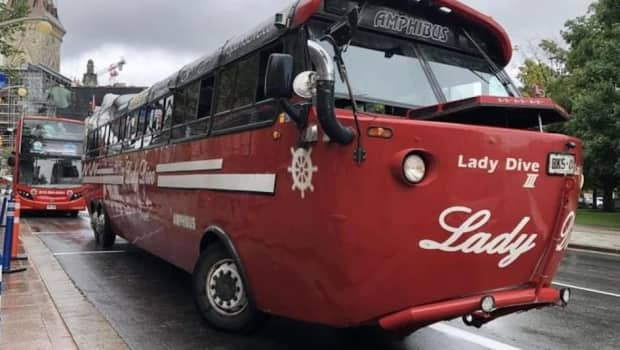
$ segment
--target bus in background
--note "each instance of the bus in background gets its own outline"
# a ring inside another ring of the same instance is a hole
[[[16,151],[9,160],[9,165],[14,166],[13,189],[21,204],[21,212],[36,211],[46,211],[61,212],[76,217],[80,211],[85,209],[84,192],[87,188],[82,184],[81,169],[81,162],[83,151],[84,123],[80,121],[53,117],[37,116],[24,116],[18,123],[16,130]]]
[[[201,315],[214,327],[231,331],[245,331],[257,325],[263,312],[338,327],[375,324],[402,335],[438,321],[459,317],[473,327],[513,313],[568,303],[571,291],[551,286],[573,228],[582,175],[582,143],[573,137],[545,132],[545,125],[567,120],[567,113],[548,98],[523,98],[503,70],[513,55],[509,38],[497,22],[456,0],[412,1],[300,0],[252,32],[235,39],[137,95],[118,97],[89,120],[84,181],[100,187],[98,195],[87,200],[96,237],[108,248],[117,235],[193,274],[193,295]]]

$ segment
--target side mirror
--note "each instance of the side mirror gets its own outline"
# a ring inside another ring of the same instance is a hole
[[[293,88],[294,60],[292,55],[284,54],[271,54],[268,60],[265,81],[265,95],[269,98],[289,98],[292,96]]]
[[[10,167],[14,167],[15,165],[15,157],[11,155],[7,159],[7,163]]]

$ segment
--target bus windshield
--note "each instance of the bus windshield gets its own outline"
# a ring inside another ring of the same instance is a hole
[[[23,125],[19,166],[19,184],[40,186],[79,185],[81,181],[81,164],[83,129],[83,125],[71,123],[46,120],[25,120]]]
[[[494,73],[488,63],[482,58],[436,46],[408,41],[377,34],[360,31],[343,53],[343,57],[355,98],[362,102],[404,108],[417,108],[436,104],[440,102],[431,84],[432,79],[436,80],[438,88],[448,102],[482,95],[509,96],[509,92]],[[348,98],[347,86],[337,78],[336,95],[340,98]],[[333,55],[333,48],[326,42],[321,43]],[[423,69],[427,62],[428,70]]]

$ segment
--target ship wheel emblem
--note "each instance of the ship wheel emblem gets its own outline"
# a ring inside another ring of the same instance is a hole
[[[315,172],[318,172],[318,167],[314,166],[311,159],[312,149],[307,150],[303,148],[299,148],[296,150],[291,147],[292,159],[291,165],[288,169],[288,172],[291,173],[293,180],[292,190],[300,190],[302,199],[305,199],[305,193],[307,190],[314,191],[314,188],[312,184],[312,179]]]

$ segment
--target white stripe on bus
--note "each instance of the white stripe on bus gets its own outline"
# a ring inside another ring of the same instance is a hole
[[[175,175],[159,176],[158,181],[158,187],[167,188],[192,189],[203,189],[247,192],[268,193],[273,194],[275,191],[276,174],[208,174],[206,175]]]
[[[179,172],[195,171],[216,170],[221,170],[223,166],[223,159],[214,159],[210,160],[205,160],[197,161],[183,162],[160,164],[156,166],[156,172],[160,173]]]
[[[111,175],[107,176],[96,176],[84,177],[83,179],[83,183],[92,184],[105,184],[118,185],[122,185],[124,182],[123,176],[120,176]]]
[[[103,169],[98,169],[96,172],[97,175],[114,175],[114,171],[115,172],[113,168],[101,168]]]

